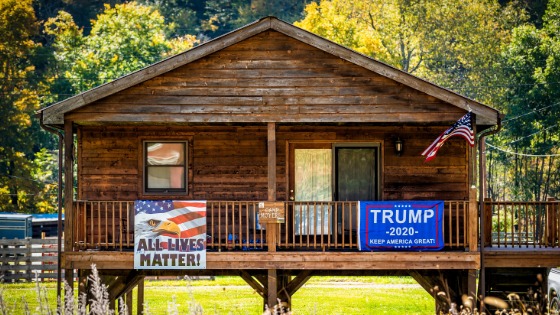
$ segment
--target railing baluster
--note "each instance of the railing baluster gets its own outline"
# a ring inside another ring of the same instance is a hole
[[[317,232],[319,221],[318,215],[320,215],[319,212],[319,208],[320,208],[322,204],[320,201],[319,204],[315,203],[314,204],[313,211],[314,215],[313,231],[313,248],[316,248],[317,242]]]
[[[515,218],[514,213],[517,212],[519,212],[519,209],[512,204],[511,205],[512,209],[511,214],[511,231],[512,235],[511,240],[511,246],[514,246],[515,244],[515,233],[514,235],[515,227],[515,222],[514,224]]]
[[[342,237],[342,245],[341,243],[342,248],[345,248],[346,244],[345,239],[345,224],[346,210],[344,206],[344,204],[341,210],[342,210],[341,218],[342,224],[341,223],[342,229],[341,227]]]
[[[453,227],[451,219],[451,209],[452,205],[453,204],[449,203],[449,207],[444,207],[444,212],[442,228],[442,232],[444,236],[444,242],[445,246],[453,247]],[[447,225],[447,229],[445,228]]]
[[[458,248],[460,245],[460,240],[459,217],[460,219],[459,210],[459,203],[457,202],[453,202],[455,211],[454,210],[454,214],[453,218],[455,221],[455,226],[456,234],[455,232],[456,243],[455,243]],[[464,215],[464,220],[468,219],[465,216]],[[467,229],[464,229],[465,232],[467,232]]]

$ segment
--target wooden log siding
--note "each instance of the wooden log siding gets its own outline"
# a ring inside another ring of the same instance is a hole
[[[351,219],[337,223],[330,221],[333,217],[345,217],[345,212],[357,215],[357,201],[335,201],[333,202],[285,202],[285,211],[287,218],[293,218],[302,206],[319,206],[329,214],[328,229],[318,225],[309,211],[308,217],[302,217],[302,221],[306,221],[310,230],[304,231],[290,219],[279,225],[276,244],[279,249],[294,250],[358,250],[357,229]],[[134,245],[134,202],[102,201],[75,201],[75,221],[73,225],[76,229],[76,250],[115,250],[122,251],[131,250]],[[213,251],[241,250],[246,251],[262,251],[267,249],[266,229],[257,222],[258,202],[230,201],[207,201],[207,249]],[[466,236],[468,217],[468,201],[445,201],[443,231],[445,248],[449,250],[464,249],[469,246]]]
[[[250,38],[95,102],[67,114],[67,118],[79,123],[130,122],[184,123],[183,122],[380,122],[386,123],[405,122],[432,123],[436,121],[454,122],[464,114],[464,110],[330,54],[275,31],[267,31]]]
[[[97,201],[151,199],[178,199],[256,201],[267,200],[267,126],[179,126],[167,127],[159,126],[117,127],[79,126],[78,163],[78,199]],[[443,127],[340,126],[297,126],[279,125],[277,129],[277,200],[287,201],[287,173],[286,145],[287,141],[300,142],[373,142],[382,143],[382,200],[393,200],[435,199],[444,200],[468,200],[467,161],[468,152],[465,140],[453,137],[441,148],[436,159],[426,164],[420,154],[441,132]],[[150,195],[142,193],[142,143],[144,139],[159,140],[189,140],[188,195]],[[400,158],[396,156],[393,146],[396,134],[404,141],[404,151]]]

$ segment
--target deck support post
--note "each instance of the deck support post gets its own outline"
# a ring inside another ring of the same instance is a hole
[[[277,303],[278,294],[277,289],[278,284],[277,271],[276,269],[269,269],[268,271],[267,284],[267,293],[266,304],[270,308],[274,307]]]
[[[473,299],[473,308],[476,304],[477,298],[477,270],[468,270],[467,281],[467,295]]]
[[[291,301],[293,294],[307,282],[311,277],[311,271],[307,270],[303,271],[292,279],[292,277],[286,272],[282,270],[277,270],[269,270],[268,277],[266,303],[270,309],[271,308],[280,302],[285,312],[289,307],[291,310]],[[271,273],[276,277],[271,277]]]
[[[137,315],[142,315],[144,312],[144,279],[143,279],[138,283],[137,288]]]
[[[79,269],[78,272],[78,297],[85,296],[86,296],[85,307],[89,306],[89,305],[91,298],[90,294],[89,277],[91,273],[91,270],[87,269]]]
[[[73,252],[74,237],[73,232],[74,223],[73,214],[73,195],[74,153],[73,121],[65,120],[64,127],[64,131],[65,135],[64,140],[64,177],[64,199],[65,216],[64,237],[64,252]],[[65,280],[72,292],[73,290],[73,286],[74,272],[72,268],[69,268],[68,263],[65,263]],[[70,296],[74,293],[66,291],[65,295]]]
[[[276,124],[273,122],[269,122],[267,126],[268,171],[268,201],[276,201]],[[265,303],[271,308],[277,303],[278,293],[277,288],[278,286],[277,269],[269,269],[266,284],[266,290],[267,294]],[[276,247],[277,223],[266,223],[266,235],[268,250],[270,252],[276,252]]]
[[[448,314],[453,303],[458,311],[462,305],[465,307],[476,307],[476,274],[477,270],[472,270],[408,270],[409,275],[415,279],[434,299],[436,314],[444,313]],[[464,305],[463,296],[467,295],[473,298],[469,305]]]
[[[133,305],[133,292],[131,291],[129,291],[125,296],[128,313],[131,313]]]

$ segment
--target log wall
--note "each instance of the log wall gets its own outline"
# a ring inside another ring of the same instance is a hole
[[[170,198],[181,199],[226,200],[248,201],[267,200],[267,126],[187,126],[179,127],[147,126],[137,127],[79,126],[78,163],[78,200],[125,200]],[[288,142],[323,142],[334,143],[357,142],[374,142],[382,144],[381,167],[382,185],[382,198],[386,200],[435,199],[448,200],[466,200],[468,196],[468,147],[462,138],[449,139],[440,150],[435,160],[425,164],[420,154],[446,127],[333,126],[311,126],[279,125],[277,129],[277,200],[287,200],[288,175],[286,161]],[[142,144],[143,140],[189,140],[189,156],[188,195],[150,195],[142,193]],[[393,146],[397,135],[404,141],[404,154],[396,156]]]

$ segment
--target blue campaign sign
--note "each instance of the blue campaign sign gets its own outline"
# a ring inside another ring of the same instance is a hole
[[[444,201],[360,201],[359,205],[360,213],[358,221],[359,228],[358,237],[359,249],[363,251],[384,250],[434,251],[442,249],[444,244],[442,230],[444,205]]]

